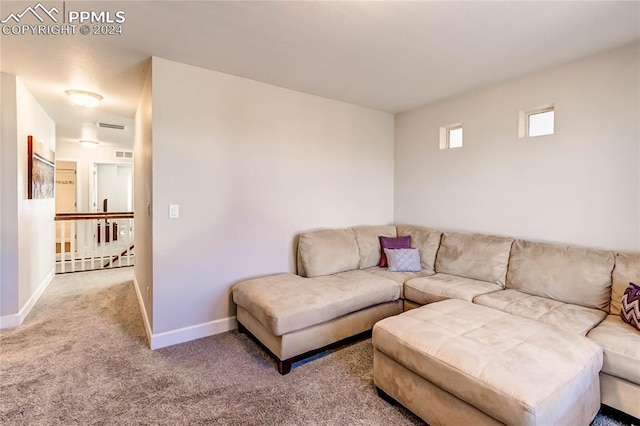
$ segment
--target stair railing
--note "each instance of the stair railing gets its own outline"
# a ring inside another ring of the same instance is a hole
[[[128,266],[134,266],[135,256],[133,242],[134,230],[133,212],[98,212],[94,213],[57,213],[54,220],[59,224],[56,228],[56,273],[76,272]]]

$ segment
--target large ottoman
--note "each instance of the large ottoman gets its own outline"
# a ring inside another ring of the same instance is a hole
[[[525,425],[588,425],[598,412],[600,405],[599,373],[603,362],[602,349],[597,344],[582,336],[569,333],[545,324],[460,300],[452,299],[427,305],[380,321],[373,328],[374,364],[374,381],[382,396],[389,396],[405,406],[431,425],[490,424]]]

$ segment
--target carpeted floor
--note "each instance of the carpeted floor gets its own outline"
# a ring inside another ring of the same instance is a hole
[[[400,425],[423,424],[420,420],[402,407],[389,404],[377,396],[372,382],[372,350],[370,339],[329,352],[311,361],[298,363],[289,375],[279,376],[272,361],[249,337],[230,332],[154,351],[148,349],[141,316],[132,283],[132,268],[72,274],[57,276],[22,325],[18,328],[0,331],[0,425],[133,425],[192,425],[211,424],[234,425],[322,425]],[[600,413],[593,424],[599,426],[625,425],[629,424]]]

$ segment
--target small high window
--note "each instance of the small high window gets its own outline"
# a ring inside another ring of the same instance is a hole
[[[454,128],[448,128],[448,135],[447,140],[448,144],[447,148],[459,148],[463,146],[463,130],[462,126]]]
[[[440,149],[444,149],[461,148],[463,145],[463,129],[462,124],[456,124],[451,126],[441,127],[440,130]]]
[[[523,111],[520,112],[520,126],[519,135],[521,138],[526,137],[534,137],[554,134],[555,117],[554,106],[553,105],[525,112]]]
[[[554,134],[554,112],[553,108],[541,111],[534,112],[528,113],[528,136],[531,137]]]

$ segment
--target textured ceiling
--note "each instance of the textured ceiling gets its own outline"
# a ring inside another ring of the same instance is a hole
[[[131,125],[151,55],[232,74],[304,92],[394,113],[417,107],[448,96],[573,60],[640,39],[640,2],[228,2],[139,1],[135,2],[42,2],[63,10],[86,10],[125,11],[126,17],[122,35],[23,36],[0,35],[1,70],[20,77],[58,125],[58,139],[79,139],[82,125],[103,121]],[[84,110],[70,106],[63,91],[72,87],[101,93],[105,99],[96,110]],[[35,3],[1,1],[0,18]],[[116,145],[130,142],[130,135],[102,135]]]

